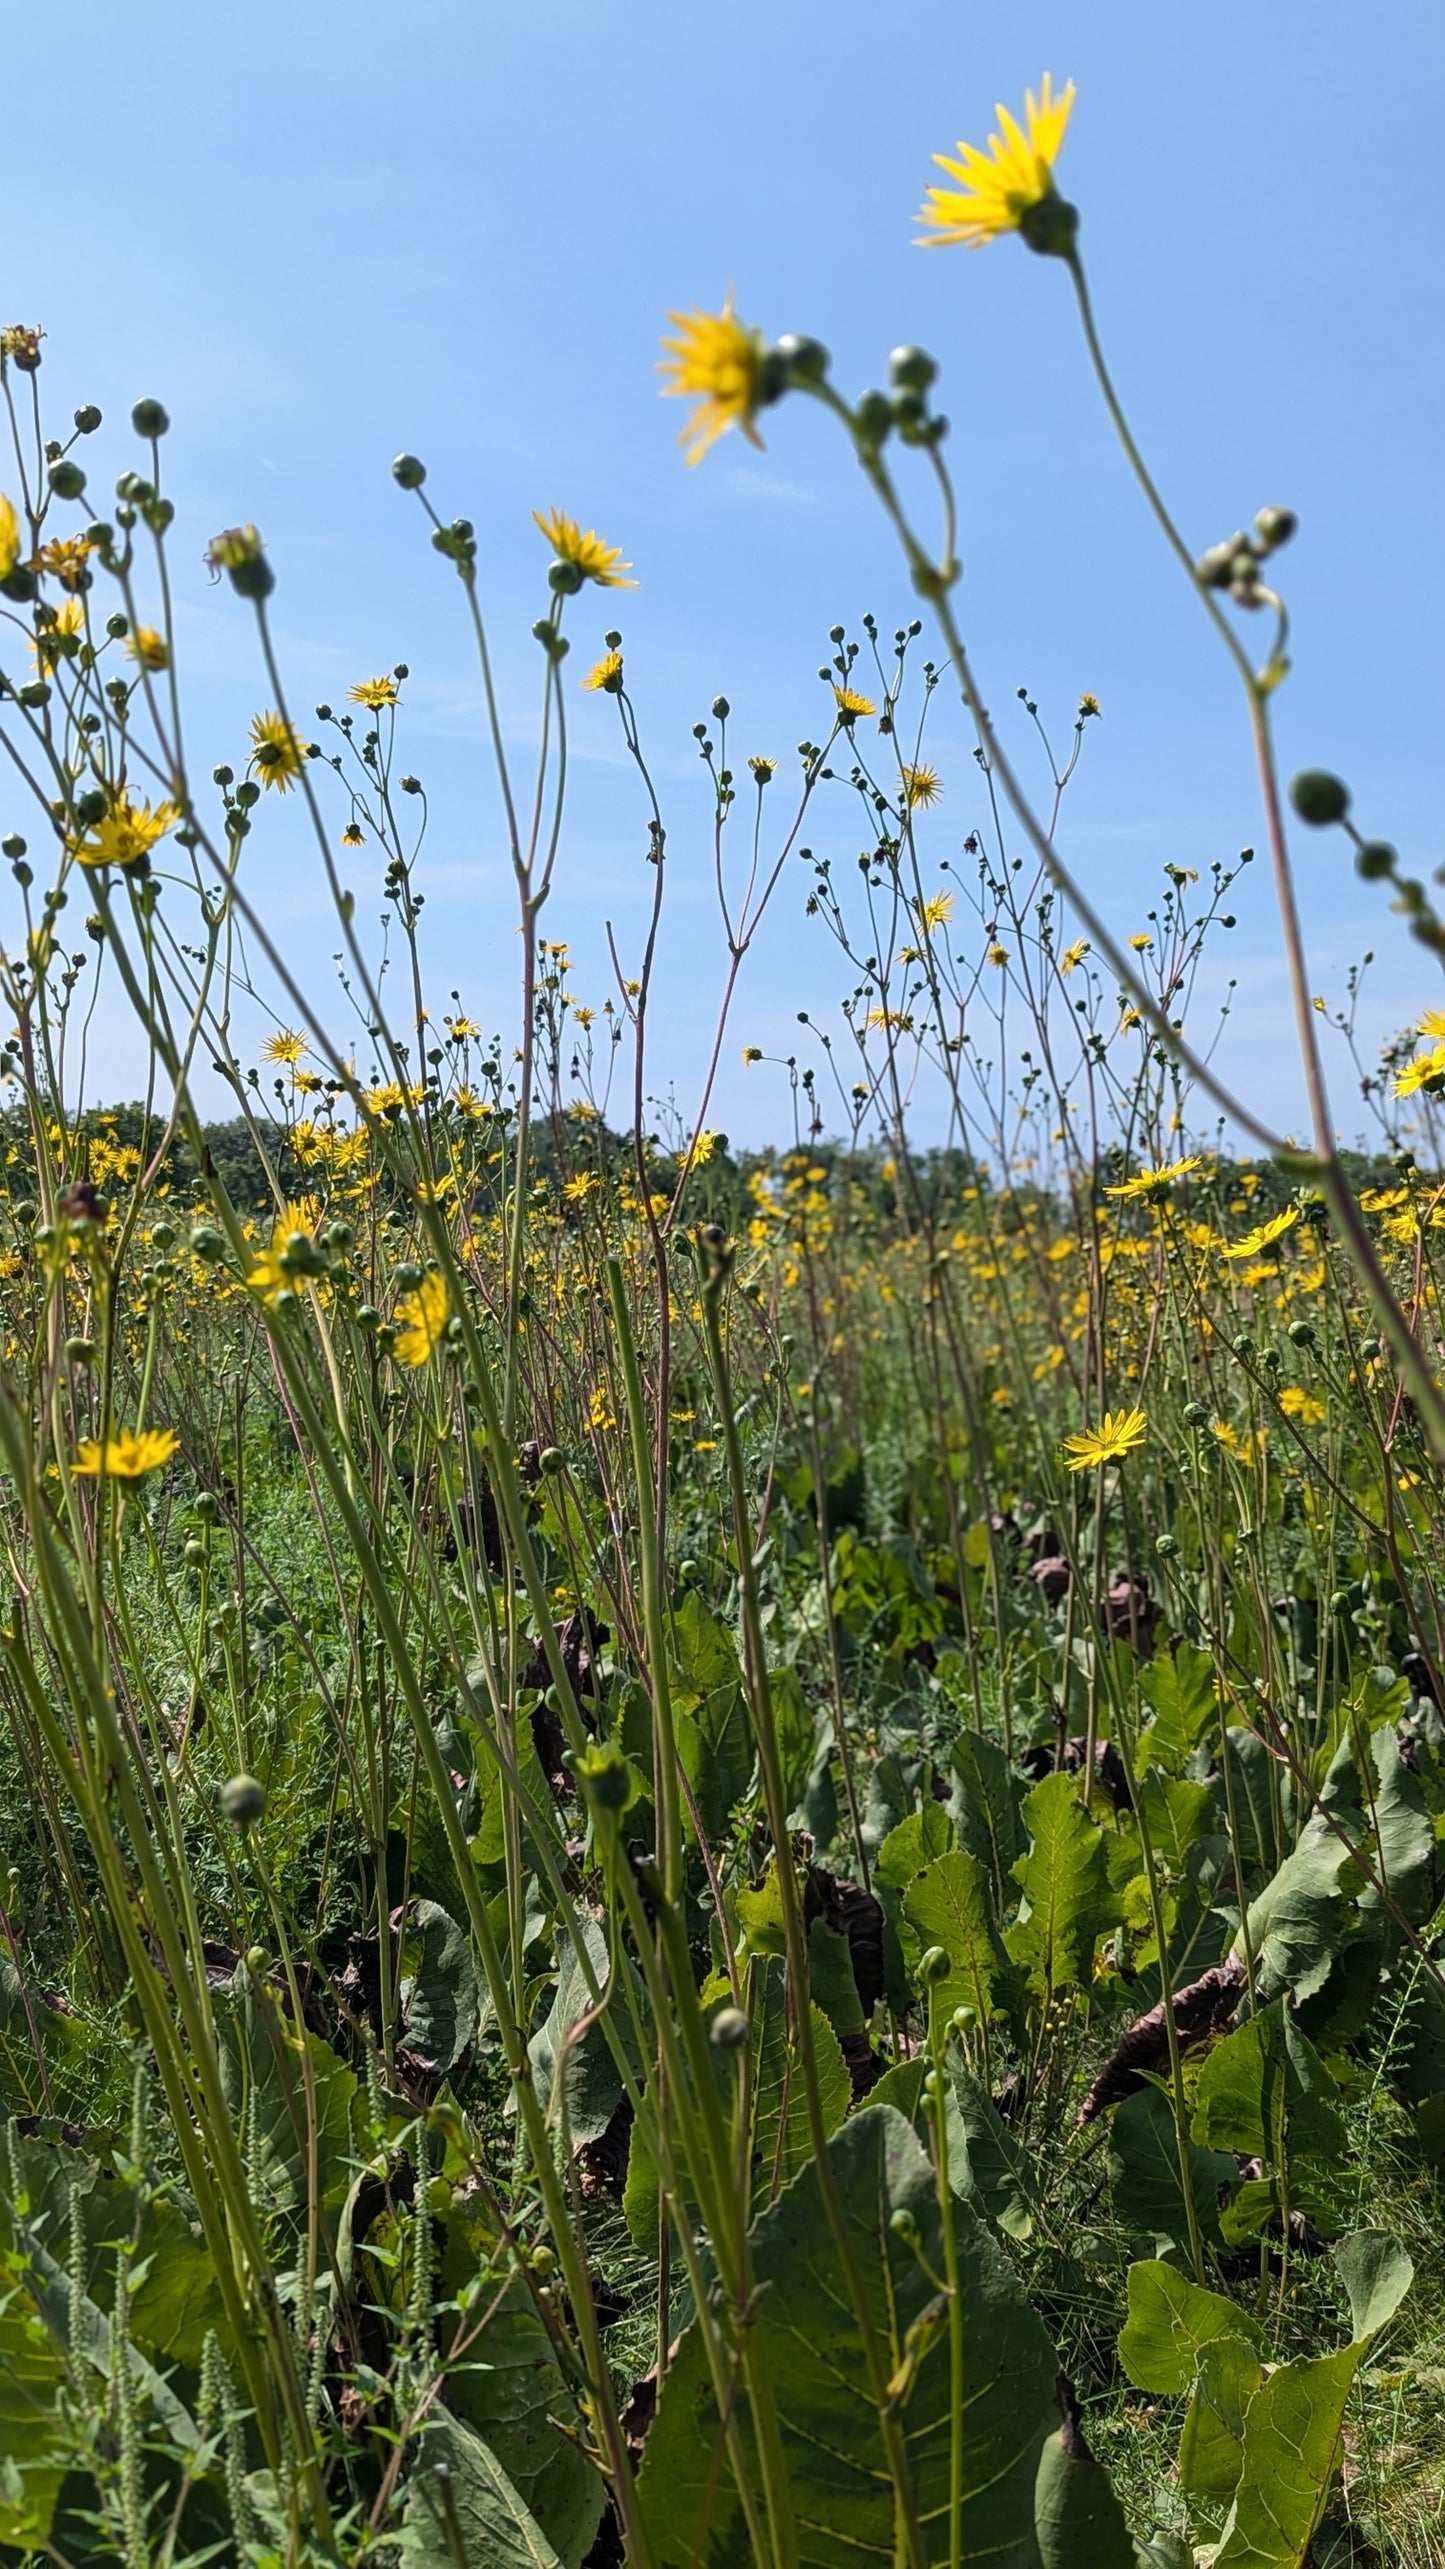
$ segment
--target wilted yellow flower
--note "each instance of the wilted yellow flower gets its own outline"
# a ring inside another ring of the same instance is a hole
[[[99,867],[113,864],[125,869],[137,865],[180,818],[176,805],[164,800],[153,808],[147,803],[134,804],[124,799],[92,826],[83,838],[71,841],[72,851],[84,866]]]
[[[759,786],[765,785],[776,772],[777,760],[759,753],[750,757],[748,761],[749,769]]]
[[[1069,946],[1060,959],[1060,969],[1065,976],[1070,975],[1082,962],[1090,951],[1089,942],[1081,937]]]
[[[127,1428],[106,1439],[103,1446],[91,1438],[80,1443],[74,1467],[76,1473],[134,1481],[165,1464],[179,1448],[179,1438],[173,1429],[151,1429],[137,1433]]]
[[[1143,1442],[1147,1427],[1146,1412],[1137,1407],[1127,1411],[1107,1412],[1097,1429],[1080,1433],[1063,1440],[1067,1469],[1076,1472],[1121,1458]]]
[[[20,556],[20,531],[18,518],[14,506],[4,494],[0,494],[0,579],[7,577],[15,568]]]
[[[49,625],[37,630],[31,637],[29,647],[37,669],[44,673],[53,670],[62,659],[70,656],[70,647],[83,639],[86,627],[86,613],[81,597],[67,597]]]
[[[417,1290],[403,1296],[397,1305],[396,1318],[400,1326],[393,1352],[400,1363],[415,1369],[427,1362],[443,1335],[449,1316],[449,1299],[445,1279],[439,1274],[426,1275]]]
[[[340,842],[343,846],[353,848],[362,846],[365,842],[365,834],[358,822],[352,820],[342,832]]]
[[[901,771],[905,804],[910,809],[931,807],[941,799],[943,787],[936,770],[926,765],[904,765]]]
[[[397,704],[400,689],[392,676],[377,676],[352,686],[348,692],[350,701],[374,711]]]
[[[92,548],[86,538],[58,538],[41,548],[36,557],[36,567],[44,576],[53,577],[68,594],[77,595],[91,586],[93,577],[88,566]]]
[[[168,668],[170,659],[169,648],[165,638],[156,628],[142,625],[136,628],[128,637],[125,644],[126,653],[138,666],[152,673],[162,672]]]
[[[1225,1247],[1222,1254],[1227,1261],[1252,1258],[1281,1238],[1297,1223],[1300,1217],[1298,1205],[1289,1205],[1280,1213],[1248,1232],[1238,1241]]]
[[[607,545],[591,530],[583,532],[578,521],[558,509],[545,514],[533,511],[534,520],[558,557],[572,566],[586,578],[605,588],[637,586],[636,581],[621,576],[633,567],[621,559],[620,548]]]
[[[1140,1172],[1118,1185],[1108,1187],[1103,1191],[1109,1196],[1127,1200],[1150,1199],[1165,1192],[1174,1181],[1198,1167],[1199,1159],[1196,1155],[1156,1169]]]
[[[1072,81],[1055,98],[1049,73],[1044,74],[1037,102],[1032,92],[1025,93],[1025,132],[1002,105],[995,108],[1000,130],[989,137],[986,151],[960,141],[957,160],[935,154],[935,164],[961,183],[958,188],[928,187],[920,220],[929,228],[921,246],[961,243],[974,248],[1022,226],[1033,210],[1054,194],[1053,168],[1062,146],[1075,95]]]
[[[620,650],[611,650],[592,667],[580,683],[585,690],[620,693],[623,674],[623,656]]]
[[[764,351],[762,336],[736,320],[731,290],[721,313],[714,316],[696,309],[668,314],[678,335],[661,340],[666,354],[657,369],[670,379],[662,387],[664,395],[696,399],[696,407],[680,436],[689,464],[694,466],[734,421],[753,445],[762,446],[753,423],[762,402]]]
[[[290,723],[277,711],[255,715],[250,726],[253,745],[251,764],[259,768],[263,786],[285,792],[290,790],[305,761],[306,750]]]
[[[1101,708],[1096,697],[1091,693],[1087,692],[1081,695],[1078,705],[1078,718],[1081,722],[1088,719],[1101,717]]]
[[[833,689],[840,718],[846,726],[859,717],[870,716],[876,711],[874,703],[865,696],[847,687],[840,687],[835,685]]]

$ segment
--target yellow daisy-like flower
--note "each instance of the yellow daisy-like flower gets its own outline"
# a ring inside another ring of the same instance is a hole
[[[31,638],[29,648],[37,669],[43,673],[53,670],[61,660],[71,656],[71,648],[85,638],[86,618],[83,601],[76,595],[65,599],[49,625],[37,630]]]
[[[1149,1200],[1164,1193],[1174,1181],[1198,1167],[1200,1163],[1197,1154],[1156,1169],[1141,1172],[1118,1185],[1107,1187],[1104,1191],[1108,1196],[1128,1200]]]
[[[926,933],[931,935],[946,924],[953,915],[955,896],[949,890],[940,890],[925,900],[919,912],[920,924]]]
[[[1280,1213],[1248,1232],[1238,1241],[1225,1247],[1222,1253],[1226,1260],[1251,1259],[1283,1237],[1300,1220],[1299,1206],[1290,1204]]]
[[[449,1316],[449,1299],[445,1279],[439,1274],[427,1275],[416,1290],[403,1296],[397,1306],[396,1317],[401,1327],[393,1351],[398,1361],[411,1368],[417,1368],[427,1362],[443,1335]]]
[[[621,691],[623,672],[623,656],[620,650],[611,650],[595,664],[580,683],[584,690],[617,693]]]
[[[1098,1428],[1064,1439],[1064,1453],[1067,1469],[1076,1472],[1122,1458],[1144,1441],[1147,1428],[1146,1412],[1137,1407],[1127,1411],[1106,1412]]]
[[[348,691],[349,701],[362,705],[373,711],[397,704],[399,694],[398,683],[391,676],[377,676],[352,686]]]
[[[1081,723],[1089,718],[1101,718],[1101,708],[1097,699],[1092,693],[1084,692],[1078,701],[1077,718]]]
[[[668,314],[677,336],[661,340],[666,354],[657,369],[670,379],[662,387],[664,395],[695,399],[697,406],[681,434],[689,465],[695,465],[734,421],[754,446],[762,445],[753,423],[763,397],[765,348],[761,335],[736,320],[731,290],[719,315],[696,310]]]
[[[95,868],[111,865],[127,868],[137,865],[174,825],[179,816],[178,806],[163,800],[153,808],[147,803],[135,804],[124,798],[89,829],[85,836],[69,843],[82,865]]]
[[[1435,1044],[1430,1052],[1419,1056],[1400,1070],[1393,1084],[1393,1095],[1404,1098],[1426,1090],[1433,1090],[1438,1083],[1445,1080],[1445,1039]]]
[[[261,1045],[261,1058],[266,1062],[293,1066],[301,1060],[307,1048],[307,1040],[303,1032],[281,1027]]]
[[[174,1429],[148,1429],[137,1434],[127,1427],[101,1444],[92,1438],[79,1444],[74,1469],[80,1474],[136,1481],[165,1464],[179,1448],[179,1439]]]
[[[55,578],[67,593],[77,595],[91,586],[93,578],[88,566],[92,548],[87,539],[82,537],[58,538],[41,548],[36,557],[35,566],[42,575]]]
[[[276,710],[255,715],[251,725],[252,751],[251,764],[259,769],[263,786],[285,793],[290,790],[306,759],[306,750],[290,723]]]
[[[932,807],[942,798],[942,783],[936,771],[928,765],[904,765],[901,771],[905,805],[910,809]]]
[[[638,582],[621,576],[633,566],[621,559],[620,548],[606,544],[592,530],[582,531],[579,522],[560,510],[555,509],[545,514],[533,512],[535,522],[559,559],[571,565],[586,578],[605,588],[634,587]]]
[[[1084,960],[1090,950],[1089,942],[1081,937],[1069,946],[1060,959],[1060,969],[1065,976],[1072,974]]]
[[[749,758],[748,765],[756,783],[761,787],[769,782],[777,770],[777,760],[763,754],[756,754]]]
[[[1294,1419],[1302,1426],[1315,1426],[1323,1423],[1327,1415],[1324,1403],[1297,1385],[1288,1385],[1279,1393],[1279,1407],[1285,1415]]]
[[[991,943],[987,950],[987,961],[996,968],[1001,968],[1007,965],[1009,958],[1008,949],[1000,943]]]
[[[163,672],[168,668],[170,659],[169,647],[164,636],[155,628],[143,625],[136,628],[127,638],[125,645],[126,655],[140,667],[151,673]]]
[[[578,1202],[585,1201],[588,1195],[599,1186],[600,1181],[594,1170],[580,1173],[564,1182],[563,1193],[567,1201]]]
[[[463,1042],[478,1039],[480,1034],[480,1026],[466,1015],[460,1015],[446,1021],[450,1035],[454,1040]]]
[[[1045,72],[1037,101],[1032,92],[1025,93],[1025,131],[1002,105],[995,107],[1000,131],[989,137],[987,151],[961,141],[957,160],[935,154],[935,164],[961,183],[958,188],[929,187],[919,220],[929,228],[919,246],[962,243],[971,249],[1026,225],[1033,211],[1054,195],[1053,168],[1061,149],[1075,96],[1072,81],[1055,98],[1050,75]]]
[[[1445,1041],[1445,1010],[1432,1009],[1425,1011],[1418,1023],[1416,1030],[1421,1036],[1436,1042]]]
[[[606,1387],[599,1386],[593,1390],[589,1400],[588,1423],[593,1431],[604,1432],[614,1430],[617,1423]]]
[[[873,715],[876,709],[872,700],[850,688],[835,685],[833,689],[840,719],[846,725],[859,718]]]
[[[20,528],[16,510],[8,498],[0,492],[0,579],[7,577],[15,569],[20,557]]]

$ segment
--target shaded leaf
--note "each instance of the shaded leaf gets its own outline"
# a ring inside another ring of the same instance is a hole
[[[459,2557],[467,2569],[563,2569],[560,2560],[487,2444],[459,2419],[433,2408],[407,2483],[402,2554],[409,2569],[455,2569]]]

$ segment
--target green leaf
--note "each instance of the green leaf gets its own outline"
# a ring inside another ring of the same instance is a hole
[[[705,1833],[710,1840],[724,1836],[732,1809],[748,1788],[755,1762],[755,1742],[734,1638],[726,1625],[711,1613],[698,1590],[687,1589],[672,1616],[672,1646],[678,1674],[674,1710],[679,1752]]]
[[[1106,2165],[1116,2215],[1132,2237],[1167,2242],[1181,2249],[1188,2245],[1189,2226],[1180,2170],[1175,2124],[1170,2099],[1152,2084],[1126,2098],[1113,2113]],[[1237,2160],[1191,2143],[1188,2154],[1191,2190],[1202,2235],[1207,2241],[1219,2238],[1219,2187],[1238,2178]]]
[[[1241,2155],[1262,2157],[1282,2181],[1297,2161],[1336,2162],[1345,2154],[1345,2132],[1335,2101],[1336,2091],[1322,2062],[1281,1998],[1226,2036],[1210,2053],[1199,2076],[1193,2131],[1198,2142]]]
[[[986,2023],[993,2008],[996,1990],[1008,1969],[1008,1961],[994,1925],[985,1871],[977,1858],[956,1847],[931,1863],[910,1883],[903,1897],[904,1914],[925,1949],[938,1945],[948,1954],[950,1969],[946,1980],[933,1991],[934,2003],[948,2012],[964,2004],[973,2007],[980,2024]]]
[[[451,2069],[476,2038],[481,2016],[481,1993],[469,1940],[449,1913],[433,1900],[411,1902],[403,1930],[399,1960],[399,1993],[403,2004],[405,2044],[438,2073]]]
[[[1022,2241],[1032,2234],[1038,2197],[1031,2159],[1007,2130],[984,2086],[960,2063],[951,2059],[947,2068],[946,2113],[949,2175],[952,2191],[1006,2236]],[[925,2142],[928,2129],[923,2114],[923,2080],[929,2062],[920,2054],[889,2069],[870,2092],[862,2111],[886,2104],[903,2114]]]
[[[242,1963],[226,1991],[216,1993],[215,2008],[223,2089],[259,2184],[260,2209],[297,2217],[306,2211],[309,2188],[307,2084],[309,2074],[314,2109],[317,2192],[323,2211],[338,2212],[351,2185],[357,2152],[355,2075],[319,2037],[297,2030],[271,1990],[260,1990]]]
[[[1262,2352],[1267,2342],[1258,2321],[1225,2296],[1201,2288],[1161,2259],[1136,2261],[1128,2270],[1128,2317],[1118,2339],[1118,2358],[1133,2385],[1156,2395],[1177,2395],[1191,2387],[1200,2351],[1222,2338],[1237,2337]]]
[[[815,2168],[809,2167],[753,2228],[752,2247],[758,2293],[749,2341],[775,2400],[786,2477],[795,2513],[795,2538],[787,2556],[802,2569],[838,2569],[839,2561],[891,2569],[901,2555],[894,2495],[856,2323]],[[901,2116],[885,2107],[865,2110],[844,2125],[829,2149],[832,2178],[887,2375],[901,2379],[900,2412],[917,2518],[928,2526],[934,2558],[946,2544],[951,2408],[948,2331],[931,2327],[936,2291],[942,2256],[935,2186],[928,2158]],[[965,2206],[955,2208],[963,2300],[967,2389],[964,2440],[964,2555],[999,2569],[1037,2569],[1034,2502],[1040,2450],[1056,2418],[1051,2397],[1056,2358],[1010,2264]],[[749,2554],[705,2358],[694,2326],[666,2379],[639,2478],[639,2498],[659,2569],[735,2569]],[[745,2396],[736,2412],[754,2486],[759,2486],[755,2439]],[[889,2227],[899,2211],[916,2223],[919,2254]]]
[[[1229,1727],[1224,1740],[1224,1757],[1230,1797],[1232,1797],[1232,1832],[1235,1833],[1240,1864],[1246,1868],[1257,1865],[1271,1870],[1279,1863],[1278,1827],[1275,1810],[1276,1770],[1264,1741],[1243,1725]],[[1225,1797],[1225,1808],[1231,1810],[1231,1798]]]
[[[530,2040],[527,2051],[544,2109],[560,2128],[564,2115],[571,2150],[601,2137],[623,2094],[622,2078],[599,2017],[572,2041],[573,2032],[596,2005],[571,1937],[560,1944],[559,1968],[552,2008]],[[579,1916],[577,1924],[601,1992],[609,1988],[610,1962],[607,1933],[599,1921]],[[607,2005],[611,2026],[640,2082],[644,2074],[628,2006],[619,1984]],[[620,1971],[629,1975],[637,2005],[646,2012],[646,1996],[634,1966],[625,1954],[620,1957]]]
[[[1012,1866],[1027,1905],[1009,1939],[1010,1950],[1028,1965],[1031,1982],[1042,1995],[1089,1982],[1096,1938],[1118,1918],[1118,1907],[1108,1881],[1106,1850],[1101,1831],[1084,1809],[1072,1777],[1061,1773],[1045,1777],[1028,1796],[1023,1812],[1031,1841],[1029,1852]]]
[[[809,1926],[810,1982],[812,1997],[839,2037],[864,2032],[866,2022],[853,1969],[849,1943],[846,1935],[828,1925],[823,1917],[815,1917]]]
[[[45,2115],[69,2110],[73,2074],[84,2071],[100,2042],[95,2029],[23,1983],[10,1954],[0,1948],[0,2106],[11,2113]]]
[[[1194,2388],[1181,2437],[1177,2466],[1180,2486],[1189,2493],[1220,2502],[1234,2497],[1243,2465],[1243,2437],[1246,2412],[1264,2376],[1258,2352],[1240,2336],[1225,2335],[1199,2349]]]
[[[433,2407],[408,2481],[402,2542],[407,2569],[456,2569],[459,2561],[468,2569],[564,2569],[560,2559],[487,2444],[459,2419]]]
[[[1140,1804],[1156,1856],[1167,1863],[1176,1877],[1183,1874],[1189,1849],[1200,1839],[1215,1833],[1218,1823],[1218,1808],[1207,1785],[1150,1771],[1140,1785]]]
[[[871,1869],[874,1880],[902,1891],[930,1863],[954,1849],[956,1842],[954,1826],[944,1805],[931,1798],[891,1829],[879,1848]]]
[[[1215,1664],[1211,1655],[1182,1640],[1173,1653],[1163,1649],[1140,1677],[1140,1688],[1156,1717],[1140,1737],[1138,1759],[1139,1772],[1151,1761],[1177,1775],[1219,1716]]]
[[[1382,2229],[1363,2230],[1333,2244],[1331,2252],[1349,2296],[1354,2343],[1361,2345],[1389,2324],[1415,2277],[1413,2261],[1397,2236]]]
[[[8,2488],[0,2481],[0,2543],[27,2550],[45,2543],[65,2471],[64,2462],[46,2460],[56,2447],[59,2428],[58,2404],[66,2373],[62,2352],[23,2293],[0,2291],[0,2455],[16,2467]]]
[[[1244,2421],[1243,2464],[1234,2501],[1213,2569],[1301,2569],[1325,2505],[1338,2457],[1344,2407],[1359,2358],[1359,2348],[1352,2346],[1326,2357],[1280,2365],[1267,2377],[1251,2401]]]
[[[1013,1864],[1027,1849],[1022,1813],[1023,1788],[1002,1745],[971,1727],[957,1736],[950,1752],[955,1782],[950,1807],[962,1845],[987,1866],[997,1907],[1001,1912],[1008,1898]]]
[[[449,2216],[437,2272],[442,2296],[452,2298],[484,2274],[480,2291],[466,2313],[441,2324],[465,2349],[446,2374],[449,2407],[480,2439],[567,2568],[577,2569],[594,2538],[605,2498],[601,2481],[577,2447],[550,2421],[568,2417],[573,2406],[556,2363],[553,2346],[522,2276],[502,2273],[495,2280],[486,2271],[499,2245],[495,2228],[468,2203]]]
[[[798,2044],[785,1997],[786,1969],[779,1960],[754,1963],[750,1972],[752,2157],[755,2177],[755,2202],[769,2203],[814,2154]],[[843,2122],[852,2099],[851,2079],[835,2032],[818,2006],[811,2006],[810,2018],[824,2124],[831,2135]]]
[[[1046,2439],[1040,2457],[1035,2495],[1035,2523],[1041,2569],[1137,2569],[1138,2556],[1107,2470],[1096,2460],[1081,2437],[1067,2439],[1061,2430]]]

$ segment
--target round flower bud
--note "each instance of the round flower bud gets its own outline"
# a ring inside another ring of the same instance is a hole
[[[635,1780],[627,1758],[614,1743],[595,1741],[571,1760],[572,1770],[589,1804],[597,1811],[618,1814],[627,1808],[634,1796]]]
[[[1030,249],[1041,255],[1072,257],[1079,224],[1078,210],[1051,188],[1046,194],[1024,210],[1018,225],[1020,235]]]
[[[224,1258],[226,1251],[226,1242],[220,1231],[212,1225],[203,1223],[194,1227],[189,1236],[189,1248],[194,1256],[204,1261],[214,1263]]]
[[[420,489],[426,478],[426,468],[419,458],[409,453],[402,453],[395,458],[391,467],[393,478],[401,488],[408,490]]]
[[[1194,1429],[1207,1425],[1209,1420],[1209,1411],[1206,1406],[1196,1401],[1192,1401],[1185,1405],[1182,1414],[1183,1422]]]
[[[1349,792],[1342,780],[1327,771],[1307,770],[1294,775],[1289,787],[1290,800],[1298,816],[1310,827],[1323,827],[1344,820],[1349,807]]]
[[[798,334],[785,334],[775,344],[774,354],[781,362],[790,383],[796,386],[812,386],[821,383],[826,377],[831,361],[828,349],[815,338]]]
[[[24,564],[17,563],[0,582],[0,593],[14,603],[32,603],[38,593],[37,575]]]
[[[947,1975],[950,1967],[949,1956],[943,1947],[935,1945],[925,1950],[919,1962],[917,1975],[920,1983],[926,1986],[942,1981]]]
[[[213,1526],[219,1522],[220,1514],[219,1502],[211,1491],[201,1490],[194,1503],[194,1513],[198,1522],[205,1526]]]
[[[76,409],[74,416],[74,424],[78,432],[84,435],[94,433],[102,423],[102,413],[95,404],[85,404]]]
[[[1358,849],[1355,859],[1356,870],[1364,880],[1376,880],[1388,878],[1393,872],[1398,860],[1397,851],[1389,842],[1367,841]]]
[[[358,1326],[364,1331],[376,1330],[380,1322],[380,1312],[372,1303],[363,1303],[358,1307],[355,1315]]]
[[[895,390],[907,390],[920,395],[926,393],[936,378],[937,362],[921,347],[905,345],[894,348],[889,357],[889,379]]]
[[[1316,1341],[1316,1332],[1312,1323],[1306,1320],[1297,1320],[1289,1324],[1287,1333],[1293,1345],[1303,1348],[1312,1347]]]
[[[538,1467],[541,1475],[554,1478],[564,1470],[565,1458],[561,1449],[553,1444],[542,1449],[538,1458]]]
[[[1241,1359],[1248,1358],[1254,1351],[1255,1342],[1249,1332],[1240,1332],[1231,1341],[1232,1352]]]
[[[96,1343],[93,1339],[82,1336],[68,1337],[65,1343],[65,1353],[68,1363],[82,1366],[90,1364],[96,1356]]]
[[[962,2035],[971,2031],[977,2023],[977,2014],[975,2009],[968,2005],[961,2005],[953,2011],[951,2022],[955,2031]]]
[[[68,501],[79,500],[86,486],[86,474],[77,464],[66,457],[50,465],[47,478],[50,488],[57,498]]]
[[[188,1566],[199,1567],[203,1565],[208,1557],[206,1545],[201,1538],[193,1536],[187,1540],[183,1548],[183,1557]]]
[[[258,1780],[248,1775],[239,1775],[230,1779],[222,1788],[220,1799],[223,1812],[233,1825],[243,1830],[255,1825],[263,1816],[266,1804],[265,1790]]]
[[[888,395],[877,389],[868,389],[859,396],[855,409],[855,420],[859,435],[870,445],[879,445],[886,439],[894,424],[893,407]]]
[[[1177,1539],[1169,1533],[1165,1533],[1156,1538],[1155,1551],[1158,1557],[1167,1559],[1177,1555],[1179,1548]]]
[[[1272,551],[1288,543],[1297,531],[1298,519],[1296,513],[1284,507],[1266,506],[1257,512],[1254,522],[1255,533],[1259,541],[1267,550]]]
[[[1378,1359],[1382,1351],[1382,1341],[1376,1337],[1371,1337],[1361,1341],[1360,1354],[1365,1361],[1372,1361]]]
[[[894,2236],[908,2244],[916,2243],[920,2235],[917,2221],[914,2215],[903,2206],[890,2215],[889,2228]]]
[[[745,2012],[735,2006],[720,2009],[709,2025],[709,2038],[712,2044],[720,2050],[737,2051],[747,2043],[749,2036],[749,2021]]]
[[[580,591],[584,583],[584,574],[579,565],[558,556],[551,564],[548,571],[548,584],[556,595],[574,595]]]
[[[1233,575],[1233,564],[1245,541],[1242,535],[1237,535],[1209,547],[1198,558],[1195,565],[1196,575],[1204,587],[1223,588],[1228,586]]]
[[[141,437],[152,440],[158,439],[167,433],[170,423],[168,413],[159,401],[152,398],[139,400],[133,407],[131,417],[133,429]]]

